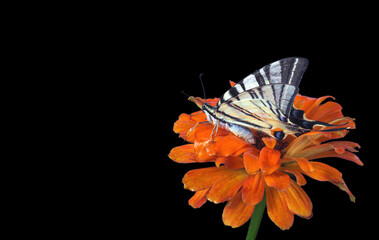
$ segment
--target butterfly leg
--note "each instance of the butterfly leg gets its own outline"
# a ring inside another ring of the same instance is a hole
[[[205,122],[199,122],[195,124],[195,126],[190,129],[186,135],[186,137],[184,139],[185,142],[188,137],[197,126],[199,124],[210,123],[207,121],[203,121]]]
[[[214,126],[214,127],[210,136],[210,142],[211,144],[214,140],[217,134],[219,125],[219,121],[217,121],[215,125]]]

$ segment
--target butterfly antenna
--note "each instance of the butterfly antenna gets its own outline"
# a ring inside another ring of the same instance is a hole
[[[202,76],[205,74],[201,73],[199,76],[200,82],[202,87],[204,99],[205,103],[206,102],[206,98],[205,89],[203,82]]]
[[[190,97],[190,95],[186,94],[182,89],[181,93],[188,97]]]

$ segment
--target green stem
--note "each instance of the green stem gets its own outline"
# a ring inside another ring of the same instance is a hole
[[[261,220],[266,206],[266,196],[265,194],[261,202],[256,205],[252,216],[251,218],[247,236],[246,240],[255,240],[259,229]]]

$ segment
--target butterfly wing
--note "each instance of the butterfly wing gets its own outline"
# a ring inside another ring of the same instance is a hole
[[[282,59],[265,66],[246,77],[229,90],[222,96],[217,104],[219,108],[223,103],[235,98],[244,92],[250,92],[251,98],[256,99],[265,99],[270,101],[275,106],[287,117],[288,117],[292,109],[293,102],[295,97],[298,92],[298,87],[302,77],[308,65],[308,60],[304,58],[291,57],[293,58],[288,58]]]
[[[295,87],[290,85],[282,84],[275,84],[271,85],[267,85],[244,92],[236,96],[221,104],[217,110],[219,117],[220,118],[235,124],[246,127],[261,130],[270,130],[276,128],[287,128],[288,123],[288,119],[276,105],[286,105],[291,100],[284,97],[280,98],[276,98],[277,94],[273,91],[284,91],[283,95],[291,97],[290,94],[285,95],[285,92],[293,92]],[[261,97],[256,97],[257,94]]]

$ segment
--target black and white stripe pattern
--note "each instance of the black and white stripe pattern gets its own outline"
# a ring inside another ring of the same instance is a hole
[[[265,99],[270,101],[288,117],[292,108],[292,105],[295,97],[298,92],[298,88],[303,74],[308,66],[308,59],[293,57],[291,58],[286,58],[272,63],[256,71],[245,78],[230,89],[221,97],[217,105],[218,106],[233,99],[234,100],[239,100],[241,93],[248,91],[252,99]]]

